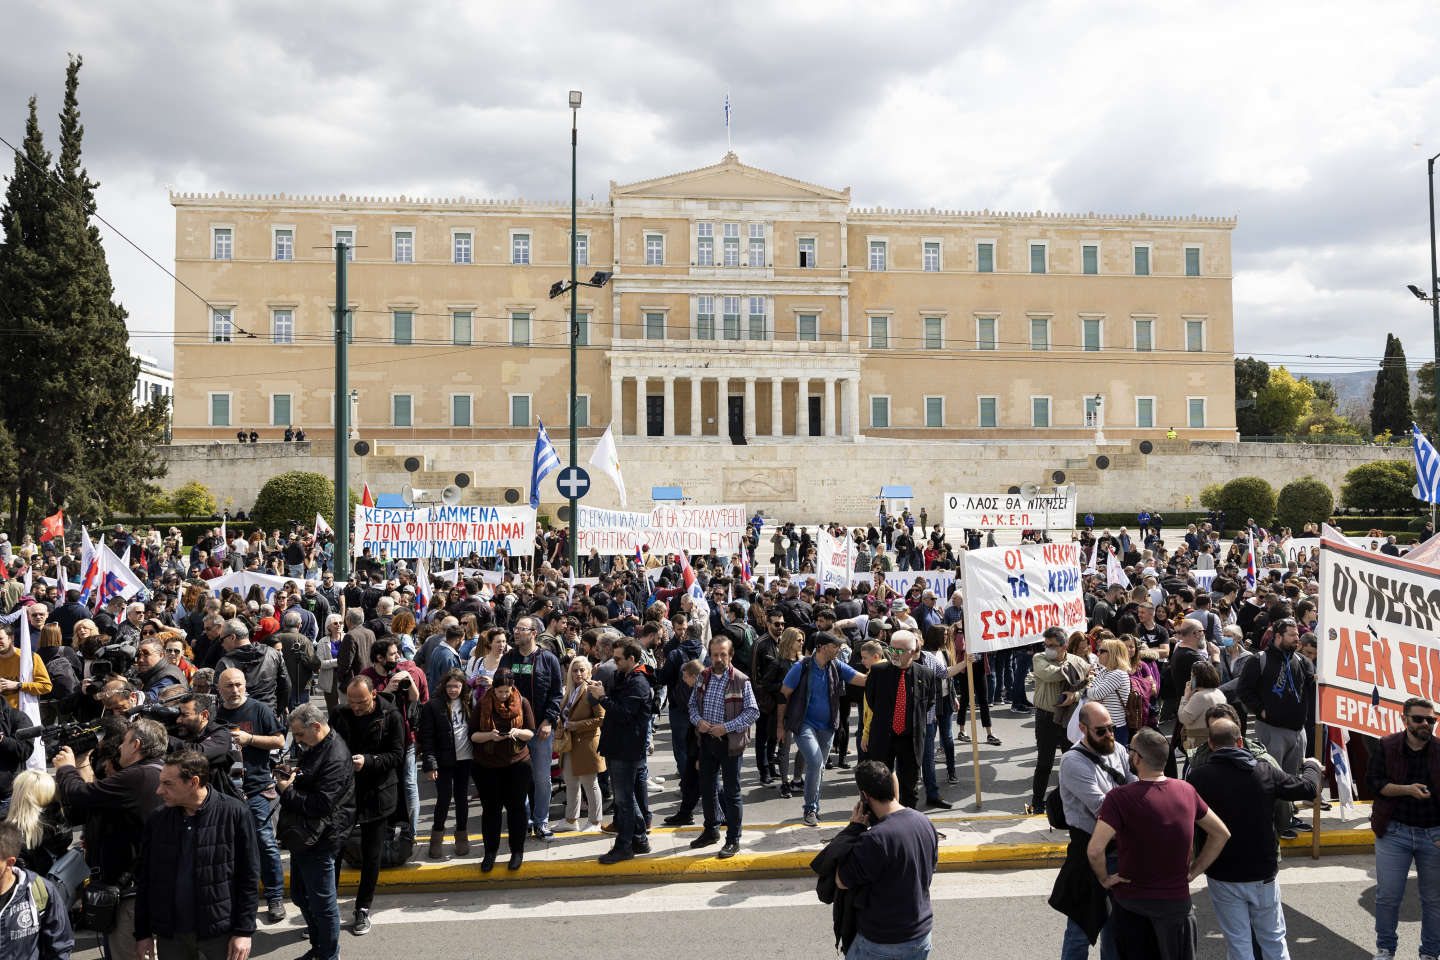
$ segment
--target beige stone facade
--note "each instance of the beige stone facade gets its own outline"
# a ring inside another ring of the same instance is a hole
[[[867,437],[903,440],[1088,440],[1100,425],[1111,442],[1163,438],[1170,427],[1189,440],[1234,439],[1230,218],[860,209],[849,194],[745,166],[733,154],[711,167],[610,189],[607,203],[580,206],[581,280],[600,268],[615,274],[604,289],[580,288],[582,433],[593,437],[612,421],[627,436],[791,444],[800,436],[825,445]],[[558,446],[567,423],[569,298],[548,299],[550,284],[569,277],[570,205],[465,200],[176,194],[176,273],[212,306],[177,286],[174,435],[178,443],[231,438],[242,428],[272,440],[293,424],[317,440],[332,436],[335,240],[357,245],[348,276],[353,329],[349,368],[359,435],[387,442],[523,440],[544,420]],[[1102,397],[1102,425],[1090,398]]]

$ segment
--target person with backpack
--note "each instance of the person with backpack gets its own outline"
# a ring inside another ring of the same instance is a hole
[[[1088,956],[1090,946],[1099,938],[1102,960],[1118,956],[1113,944],[1108,896],[1098,882],[1088,860],[1087,848],[1106,795],[1114,788],[1137,780],[1130,768],[1127,753],[1116,749],[1116,726],[1107,709],[1093,701],[1080,708],[1079,722],[1082,738],[1061,759],[1058,787],[1046,797],[1046,812],[1052,828],[1069,830],[1070,838],[1065,858],[1051,893],[1049,904],[1068,918],[1061,950],[1061,960],[1082,960]],[[1112,874],[1117,866],[1113,857],[1107,857]]]
[[[13,822],[0,823],[0,911],[0,942],[5,944],[4,956],[18,960],[40,960],[44,958],[68,958],[75,944],[67,907],[53,882],[17,866],[17,860],[24,846],[21,830]]]
[[[803,822],[808,826],[818,826],[819,796],[824,767],[839,722],[841,701],[847,685],[863,687],[867,676],[855,670],[837,656],[843,643],[840,637],[831,633],[818,633],[813,654],[798,661],[787,671],[781,683],[778,711],[777,736],[783,751],[788,751],[787,741],[793,740],[804,758],[804,797],[802,807]]]

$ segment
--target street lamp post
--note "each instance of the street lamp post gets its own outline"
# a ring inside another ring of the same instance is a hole
[[[1434,374],[1436,382],[1436,397],[1440,399],[1440,278],[1437,278],[1437,266],[1434,177],[1435,163],[1440,157],[1440,153],[1427,160],[1430,239],[1430,300],[1432,308],[1432,323],[1434,343]],[[1437,400],[1436,421],[1437,437],[1440,437],[1440,400]]]
[[[578,110],[581,106],[582,92],[572,89],[569,93],[569,105],[572,111],[572,192],[570,258],[570,380],[569,407],[569,458],[572,471],[578,466],[578,433],[577,420],[578,398],[577,380],[578,298],[577,269],[577,144]],[[577,499],[572,495],[569,499],[569,553],[571,576],[578,576],[577,550],[578,530]]]

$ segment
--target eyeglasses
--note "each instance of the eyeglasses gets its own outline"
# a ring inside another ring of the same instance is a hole
[[[1090,732],[1100,736],[1116,732],[1117,727],[1114,723],[1109,725],[1099,725],[1088,728]]]
[[[1430,716],[1409,716],[1407,719],[1412,722],[1417,723],[1422,723],[1431,726],[1435,725],[1437,718],[1432,715]]]
[[[885,649],[888,654],[901,655],[914,652],[913,648],[903,648],[892,646],[887,646]]]

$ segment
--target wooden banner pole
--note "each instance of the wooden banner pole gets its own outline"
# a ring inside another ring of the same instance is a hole
[[[966,651],[960,655],[967,658],[966,668],[968,699],[970,717],[972,764],[975,788],[976,810],[982,809],[982,793],[978,741],[976,698],[974,676],[976,660]],[[980,662],[983,668],[983,658]]]

